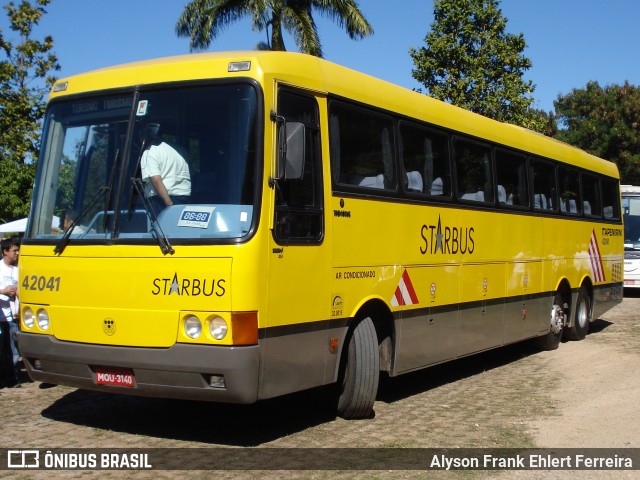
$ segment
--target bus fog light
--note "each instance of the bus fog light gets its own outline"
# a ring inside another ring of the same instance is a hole
[[[213,338],[217,340],[221,340],[227,335],[228,327],[226,322],[222,317],[215,316],[209,320],[209,327],[210,333]]]
[[[22,322],[25,327],[29,329],[33,328],[35,324],[35,316],[33,310],[28,307],[24,309],[22,316]]]
[[[184,319],[184,330],[187,336],[193,339],[197,339],[201,335],[202,331],[202,325],[198,317],[190,315]]]
[[[210,387],[215,388],[226,388],[225,383],[224,376],[222,375],[211,375],[210,378],[209,383]]]
[[[43,309],[39,309],[37,313],[37,322],[40,329],[44,331],[48,330],[48,329],[50,325],[50,321],[49,316],[47,311]]]

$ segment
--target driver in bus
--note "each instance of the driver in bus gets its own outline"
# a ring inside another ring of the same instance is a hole
[[[145,186],[145,194],[159,211],[175,204],[184,204],[190,202],[191,186],[189,167],[186,159],[188,155],[180,147],[168,143],[157,137],[151,140],[150,145],[144,152],[141,158],[141,176]]]

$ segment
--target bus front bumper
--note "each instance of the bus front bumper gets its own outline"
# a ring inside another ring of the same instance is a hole
[[[184,344],[178,343],[169,348],[154,348],[124,347],[66,342],[57,340],[54,336],[18,332],[19,348],[28,374],[33,380],[91,390],[134,395],[231,403],[254,403],[257,399],[259,367],[259,346],[230,347]],[[118,386],[98,383],[98,371],[128,372],[133,374],[133,386]],[[224,387],[219,380],[222,376],[224,380]]]

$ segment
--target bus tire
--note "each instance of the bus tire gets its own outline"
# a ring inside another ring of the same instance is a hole
[[[573,324],[570,328],[566,330],[567,335],[567,339],[576,341],[583,340],[588,332],[591,312],[591,303],[589,295],[585,288],[581,287],[578,294]]]
[[[339,396],[337,409],[338,415],[346,419],[370,418],[373,413],[373,407],[377,393],[379,380],[379,351],[376,330],[371,318],[367,317],[358,323],[353,330],[348,346],[341,392]]]
[[[537,347],[543,350],[549,351],[557,349],[560,343],[563,333],[563,327],[565,324],[565,319],[566,315],[563,306],[564,302],[562,296],[556,293],[553,303],[550,315],[550,320],[549,331],[543,336],[537,338]]]

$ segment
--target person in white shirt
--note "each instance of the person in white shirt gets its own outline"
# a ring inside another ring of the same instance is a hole
[[[145,195],[153,202],[159,211],[174,204],[181,204],[188,203],[191,193],[191,183],[189,167],[185,158],[186,155],[179,152],[178,148],[162,141],[155,141],[143,154],[141,160],[141,176],[145,184]]]
[[[18,269],[17,265],[20,246],[17,237],[3,239],[1,243],[2,249],[2,260],[0,264],[0,329],[2,333],[2,346],[0,358],[0,369],[2,373],[2,380],[7,386],[20,387],[19,374],[19,354],[16,337],[18,328],[19,305],[17,288],[18,284]]]

